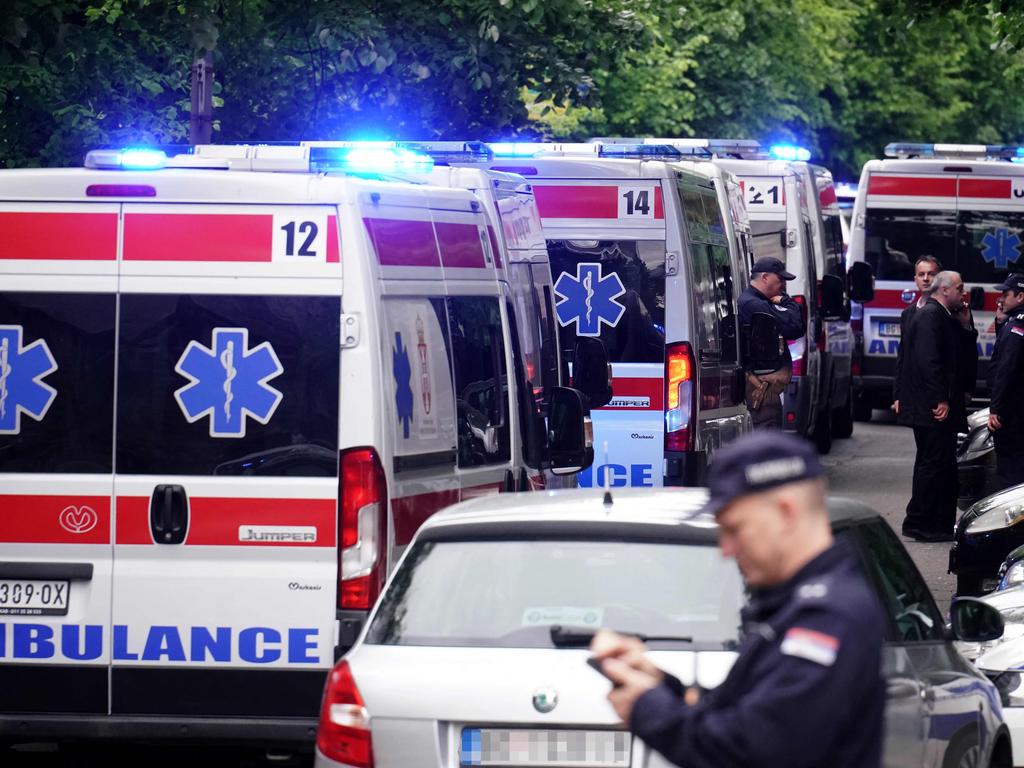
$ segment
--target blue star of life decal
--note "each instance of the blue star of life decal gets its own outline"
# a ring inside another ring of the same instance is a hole
[[[575,322],[577,336],[599,336],[602,323],[611,327],[616,326],[625,310],[624,305],[616,299],[626,291],[618,275],[613,272],[602,277],[600,263],[578,263],[575,277],[566,272],[561,273],[553,289],[559,300],[556,306],[556,313],[560,324],[565,327]]]
[[[998,269],[1006,269],[1010,263],[1016,263],[1020,257],[1020,249],[1021,241],[1017,234],[1011,234],[1007,228],[997,228],[993,232],[987,233],[981,241],[983,245],[982,256],[985,261],[991,263]]]
[[[396,387],[395,399],[397,416],[402,425],[404,440],[410,438],[411,424],[414,414],[414,395],[410,386],[411,376],[411,366],[407,350],[404,345],[401,333],[395,332],[395,346],[393,350],[393,371]]]
[[[212,349],[192,339],[175,366],[175,371],[190,380],[189,384],[175,391],[174,395],[187,421],[193,423],[206,416],[210,417],[209,435],[216,438],[240,438],[245,436],[249,416],[262,424],[268,423],[283,398],[283,394],[266,383],[281,374],[283,368],[271,344],[266,341],[250,350],[248,344],[248,328],[214,328]]]
[[[13,325],[0,325],[0,434],[19,434],[21,430],[21,414],[26,414],[37,421],[41,421],[56,397],[57,391],[41,380],[46,376],[59,368],[45,340],[39,339],[22,348],[23,326]]]

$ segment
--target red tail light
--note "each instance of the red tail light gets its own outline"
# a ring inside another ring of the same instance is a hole
[[[695,410],[695,373],[693,355],[690,345],[686,341],[666,345],[666,418],[665,449],[672,451],[687,451],[692,449],[694,433],[692,421]]]
[[[339,569],[339,607],[346,609],[369,610],[379,594],[383,584],[386,564],[387,528],[387,499],[385,474],[376,451],[371,448],[353,448],[341,452],[339,478],[339,526],[341,542]]]
[[[792,374],[795,376],[802,376],[806,375],[806,346],[805,337],[797,340],[789,342],[790,349],[792,357]],[[806,298],[802,295],[797,295],[792,297],[800,309],[802,323],[806,329],[808,319],[808,310]]]
[[[358,768],[373,768],[372,741],[369,714],[346,661],[340,661],[329,674],[322,703],[317,738],[317,745],[320,752],[329,759]]]

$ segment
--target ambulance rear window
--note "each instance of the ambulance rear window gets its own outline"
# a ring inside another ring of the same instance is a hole
[[[126,474],[332,476],[337,469],[340,298],[331,297],[166,295],[121,295],[118,371],[117,473]]]
[[[114,294],[30,293],[0,292],[0,472],[73,473],[111,473],[113,452],[114,336],[116,298]]]

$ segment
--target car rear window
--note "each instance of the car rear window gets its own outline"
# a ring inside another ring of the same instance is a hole
[[[426,541],[415,544],[393,579],[368,630],[366,643],[386,645],[553,648],[551,627],[607,628],[651,637],[689,639],[696,643],[730,648],[738,637],[739,613],[745,599],[742,579],[733,561],[724,559],[714,545],[620,541],[532,540],[487,541]]]

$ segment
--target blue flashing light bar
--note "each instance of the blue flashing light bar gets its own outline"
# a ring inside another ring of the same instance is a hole
[[[792,145],[778,144],[770,147],[769,154],[773,159],[792,162],[808,162],[811,158],[811,152],[805,148]]]
[[[947,144],[941,143],[890,143],[885,148],[885,156],[896,158],[956,158],[1001,159],[1015,161],[1019,158],[1024,158],[1024,147],[1016,145]]]
[[[543,150],[544,146],[542,143],[532,142],[488,142],[486,146],[494,155],[505,157],[533,157]]]
[[[309,152],[309,170],[323,172],[330,171],[360,174],[380,175],[407,172],[427,172],[433,168],[434,160],[430,156],[385,142],[349,142],[336,145],[311,146]]]
[[[155,149],[139,147],[109,150],[92,150],[87,153],[84,165],[88,168],[110,170],[150,170],[164,168],[167,163],[167,156],[165,152]]]
[[[600,157],[611,158],[676,160],[696,156],[709,156],[707,150],[701,147],[681,148],[667,144],[623,143],[609,143],[600,145],[598,153]]]

